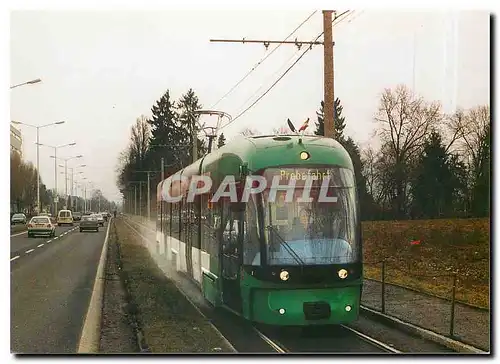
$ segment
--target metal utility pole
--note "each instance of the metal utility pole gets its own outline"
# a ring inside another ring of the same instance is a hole
[[[334,138],[334,76],[333,53],[332,16],[333,11],[329,10],[323,10],[324,46],[324,136]]]
[[[147,196],[148,202],[147,200],[148,217],[148,221],[149,221],[151,216],[150,197],[150,174],[153,173],[157,173],[162,171],[135,171],[133,172],[140,173],[147,173]],[[141,199],[140,206],[142,203],[142,192],[140,187],[140,201]]]
[[[59,197],[57,187],[58,189],[57,182],[57,148],[54,148],[54,164],[55,170],[54,174],[55,180],[55,195],[54,204],[55,202],[54,211],[54,215],[57,219],[58,209],[57,211]]]
[[[161,179],[163,182],[164,178],[164,159],[165,158],[161,157]]]
[[[245,40],[247,39],[236,40],[211,39],[210,42],[225,42],[248,43],[263,43],[266,48],[267,49],[271,43],[288,44],[294,44],[300,49],[302,45],[308,45],[311,47],[314,45],[324,45],[324,99],[324,135],[327,137],[334,137],[334,95],[333,46],[334,46],[332,30],[332,14],[336,11],[330,10],[323,10],[323,20],[324,42],[315,41],[311,42],[297,40],[293,41],[263,40]]]
[[[137,187],[138,186],[134,185],[134,215],[137,215]]]
[[[193,163],[198,159],[197,154],[197,136],[196,121],[193,119],[191,134],[192,140],[192,163]]]

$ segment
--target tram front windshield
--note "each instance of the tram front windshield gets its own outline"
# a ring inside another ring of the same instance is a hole
[[[263,226],[259,229],[266,244],[267,265],[315,265],[353,263],[359,261],[360,251],[358,232],[357,198],[354,178],[352,170],[336,167],[332,168],[309,169],[286,168],[268,169],[263,174],[268,183],[266,188],[261,194],[254,196],[255,211],[261,215],[260,222]],[[260,266],[260,254],[256,254],[251,264]]]

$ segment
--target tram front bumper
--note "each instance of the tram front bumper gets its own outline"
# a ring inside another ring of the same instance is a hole
[[[284,326],[296,326],[321,325],[347,323],[356,320],[359,314],[359,307],[361,291],[359,285],[354,286],[308,289],[282,290],[260,289],[253,289],[251,296],[250,310],[252,310],[252,321],[273,325]]]

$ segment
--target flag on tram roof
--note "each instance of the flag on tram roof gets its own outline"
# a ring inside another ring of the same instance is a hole
[[[299,129],[299,132],[303,131],[308,127],[309,121],[310,120],[308,117],[307,119]]]

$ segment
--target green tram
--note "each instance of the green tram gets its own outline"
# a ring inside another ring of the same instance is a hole
[[[242,138],[210,153],[159,183],[157,189],[158,214],[157,229],[157,241],[173,268],[196,282],[206,300],[216,307],[224,307],[253,322],[279,326],[284,325],[303,326],[347,323],[357,319],[362,291],[362,257],[361,228],[356,187],[352,162],[346,150],[336,141],[330,138],[294,135],[290,136],[263,136]],[[289,188],[275,189],[275,199],[270,196],[272,184],[267,184],[261,192],[250,194],[246,202],[243,198],[246,181],[253,176],[260,176],[267,181],[295,178],[295,185],[288,197]],[[209,190],[190,199],[187,184],[194,176],[210,176],[212,184]],[[226,195],[215,202],[213,198],[229,175],[231,183],[225,185]],[[331,202],[325,202],[317,196],[322,193],[318,184],[326,179],[326,195]],[[232,190],[237,193],[237,200],[229,197]],[[304,179],[312,181],[308,187],[304,183]],[[176,197],[176,201],[168,200],[167,196]],[[308,189],[309,196],[302,195]]]

